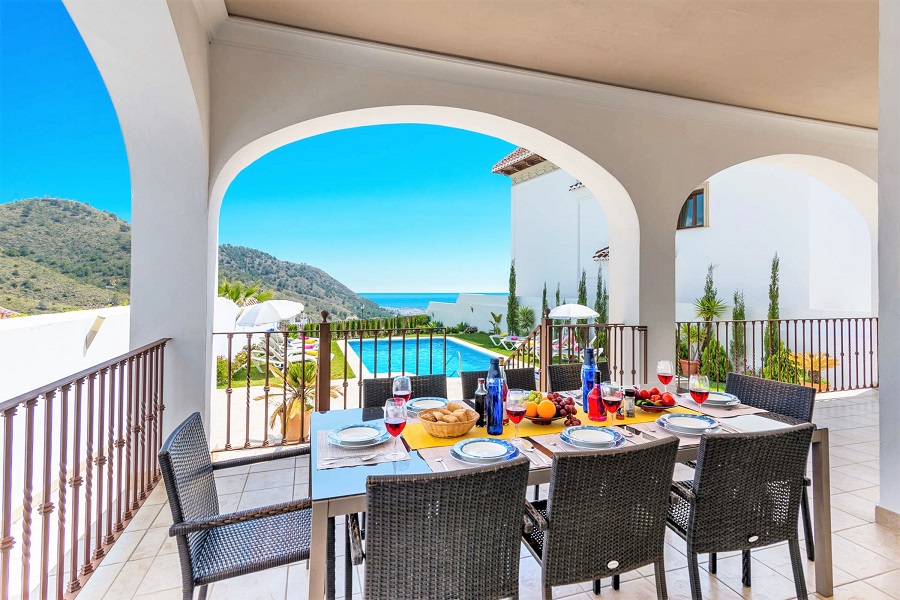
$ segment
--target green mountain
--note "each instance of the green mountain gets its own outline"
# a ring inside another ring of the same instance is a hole
[[[130,225],[112,213],[98,210],[80,202],[55,198],[33,198],[0,205],[0,306],[28,314],[62,311],[127,303],[130,278]],[[222,245],[220,249],[220,275],[249,283],[261,281],[263,288],[276,292],[276,297],[297,300],[305,304],[308,313],[314,314],[327,309],[335,318],[385,316],[389,314],[369,300],[361,297],[323,271],[312,266],[283,261],[257,250],[238,246]]]

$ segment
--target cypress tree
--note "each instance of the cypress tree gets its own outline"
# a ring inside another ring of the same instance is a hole
[[[512,335],[518,335],[518,299],[516,296],[516,283],[515,260],[511,261],[509,280],[509,288],[507,308],[507,320],[506,318],[508,332]]]
[[[595,320],[599,323],[603,323],[604,324],[608,322],[608,297],[603,280],[602,267],[598,269],[598,275],[596,295],[594,306],[594,309],[600,316]]]
[[[735,290],[733,298],[733,303],[732,320],[736,322],[733,324],[733,331],[731,343],[731,350],[732,362],[735,372],[742,374],[746,367],[745,355],[745,337],[744,324],[736,321],[742,321],[746,320],[744,295],[742,290]]]
[[[586,307],[588,300],[586,281],[586,272],[583,268],[578,288],[578,303]]]
[[[769,304],[767,318],[770,321],[776,321],[780,319],[779,300],[779,269],[780,263],[777,251],[772,260],[769,290]],[[764,350],[766,358],[778,352],[778,324],[773,324],[769,323],[766,326]]]
[[[558,283],[555,296],[555,300],[556,306],[560,306],[561,304],[561,297],[560,286],[559,281]]]
[[[540,317],[543,318],[545,314],[549,307],[548,304],[547,293],[547,289],[546,282],[544,282],[542,296],[542,311]]]

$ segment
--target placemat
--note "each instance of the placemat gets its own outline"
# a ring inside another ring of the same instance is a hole
[[[410,447],[415,450],[434,447],[451,446],[462,440],[488,437],[486,429],[475,427],[463,436],[451,438],[437,438],[430,435],[418,421],[409,421],[402,435]],[[526,419],[519,424],[519,433],[520,437],[534,438],[536,436],[563,431],[566,427],[564,419],[545,425],[538,425]],[[654,422],[658,417],[659,413],[647,413],[637,408],[634,418],[614,419],[614,426],[632,425],[641,423]],[[576,415],[583,425],[592,424],[603,426],[610,424],[609,421],[591,422],[580,406]],[[503,439],[512,439],[515,434],[514,426],[510,424],[505,426],[502,435],[489,437],[497,437]],[[667,413],[698,414],[697,410],[676,406],[668,409]]]
[[[419,451],[419,455],[425,460],[431,470],[436,473],[478,467],[483,465],[473,464],[458,460],[450,454],[451,447],[443,447],[427,448]],[[542,462],[540,457],[533,456],[539,452],[539,449],[534,452],[527,452],[519,447],[519,454],[528,458],[530,462],[530,469],[546,468],[551,465],[550,459],[543,455],[547,462]]]
[[[588,448],[582,448],[570,445],[562,441],[558,433],[554,433],[535,436],[529,438],[534,442],[540,445],[554,453],[561,452],[559,453],[567,452],[592,450]],[[637,435],[632,435],[626,438],[626,444],[618,448],[624,448],[631,445],[639,445],[653,440]]]
[[[790,427],[788,424],[772,419],[756,415],[740,415],[734,417],[720,420],[721,424],[740,432],[757,432],[768,431]]]
[[[361,465],[410,460],[410,455],[402,442],[395,446],[394,437],[380,444],[362,448],[348,448],[334,445],[327,440],[328,430],[318,431],[317,440],[317,470],[324,470],[348,466],[357,466]],[[385,455],[397,451],[398,447],[403,453],[403,458],[389,457]],[[360,457],[375,454],[371,459],[363,461]]]
[[[723,418],[732,417],[740,415],[751,415],[766,412],[764,409],[743,405],[739,405],[731,408],[721,407],[717,407],[705,404],[699,406],[687,395],[675,395],[677,405],[690,409],[715,418]]]
[[[676,437],[679,441],[679,447],[687,447],[698,446],[700,442],[700,437],[687,435],[682,436],[663,429],[655,423],[646,423],[634,425],[633,428],[648,434],[654,438],[659,439],[667,437]]]

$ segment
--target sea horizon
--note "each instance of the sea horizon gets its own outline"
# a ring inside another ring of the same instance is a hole
[[[366,292],[357,292],[361,296],[371,300],[383,308],[396,309],[409,309],[426,310],[429,302],[442,302],[455,303],[461,293],[455,292],[384,292],[380,293]],[[507,292],[465,292],[489,295],[505,295]]]

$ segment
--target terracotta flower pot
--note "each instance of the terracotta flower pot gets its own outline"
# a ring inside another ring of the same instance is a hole
[[[287,425],[285,429],[285,442],[297,442],[307,440],[309,436],[310,418],[312,411],[306,411],[305,414],[296,416],[287,420]]]
[[[679,359],[681,370],[683,375],[688,376],[692,375],[699,374],[700,366],[700,361],[692,361],[684,359]]]

